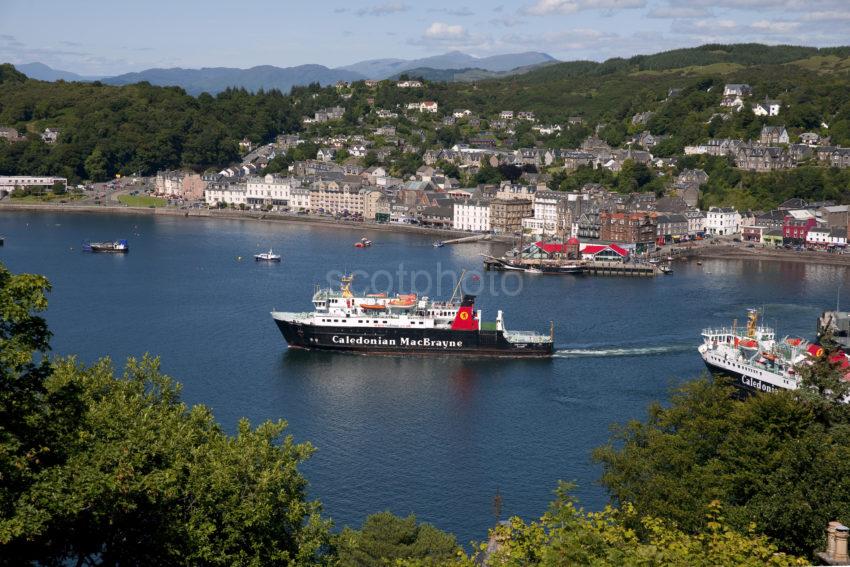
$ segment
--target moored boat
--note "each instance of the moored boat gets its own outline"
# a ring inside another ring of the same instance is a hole
[[[129,253],[129,247],[128,242],[126,239],[123,239],[111,242],[84,242],[82,246],[82,251],[96,252],[119,253]]]
[[[389,297],[385,295],[355,295],[351,290],[352,276],[344,276],[339,290],[329,289],[317,290],[312,299],[314,311],[303,313],[274,311],[271,315],[290,348],[338,351],[351,351],[366,354],[436,354],[518,357],[549,357],[553,354],[554,326],[547,335],[531,332],[507,330],[502,312],[498,310],[495,322],[482,322],[480,311],[475,310],[475,296],[465,294],[460,301],[437,302],[411,293]]]
[[[275,254],[271,248],[270,248],[268,252],[265,252],[254,255],[255,261],[276,262],[281,262],[281,255]]]

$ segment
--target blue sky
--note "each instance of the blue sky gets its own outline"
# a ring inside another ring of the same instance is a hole
[[[41,62],[56,68],[86,74],[115,74],[152,67],[251,66],[263,64],[282,66],[317,63],[333,67],[373,58],[412,58],[433,55],[456,49],[478,56],[524,51],[543,51],[562,60],[581,59],[599,60],[714,42],[752,42],[830,46],[850,43],[850,0],[493,0],[381,0],[360,2],[337,0],[278,0],[229,2],[221,0],[142,0],[134,3],[111,0],[0,0],[0,60],[14,63]]]

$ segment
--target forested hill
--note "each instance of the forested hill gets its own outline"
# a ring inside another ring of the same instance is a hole
[[[57,174],[76,180],[140,172],[148,175],[159,169],[186,166],[198,170],[223,166],[238,159],[237,142],[246,136],[256,143],[270,142],[277,134],[303,130],[302,118],[324,107],[339,105],[346,108],[344,120],[318,128],[317,133],[368,134],[381,122],[373,111],[380,108],[395,110],[413,101],[437,100],[440,114],[397,119],[398,135],[423,150],[452,144],[475,132],[439,124],[442,116],[457,108],[467,108],[483,119],[481,130],[488,128],[487,120],[505,109],[534,111],[540,123],[566,124],[568,117],[582,116],[585,126],[572,128],[555,137],[536,137],[526,128],[517,134],[517,142],[572,148],[598,124],[602,138],[616,146],[638,128],[669,136],[663,151],[670,156],[690,144],[713,137],[754,137],[764,123],[785,125],[793,132],[812,130],[831,137],[834,144],[850,145],[850,47],[822,48],[741,44],[705,46],[602,62],[580,61],[552,64],[521,75],[470,82],[427,82],[423,88],[401,89],[388,80],[371,89],[359,81],[347,90],[315,85],[293,88],[290,92],[229,90],[213,96],[204,94],[194,97],[177,87],[156,87],[146,83],[122,86],[87,83],[44,82],[28,79],[9,65],[0,66],[0,126],[17,127],[29,140],[10,144],[0,141],[0,174]],[[769,97],[781,100],[784,109],[779,117],[757,118],[745,111],[724,120],[717,112],[724,83],[749,83],[753,88],[753,102]],[[58,143],[48,146],[37,136],[46,127],[61,129]],[[656,113],[646,125],[630,124],[632,115],[649,111]],[[427,132],[423,141],[414,133]]]

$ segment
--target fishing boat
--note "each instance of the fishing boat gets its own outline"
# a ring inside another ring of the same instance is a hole
[[[254,256],[255,261],[276,262],[281,262],[281,255],[275,254],[271,248],[270,248],[268,252],[259,253]]]
[[[84,242],[82,246],[82,251],[95,252],[118,253],[129,253],[129,247],[126,238],[111,242]]]

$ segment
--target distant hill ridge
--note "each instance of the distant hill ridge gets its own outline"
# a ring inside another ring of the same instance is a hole
[[[180,86],[193,96],[203,92],[218,93],[229,87],[243,87],[251,91],[277,89],[287,93],[292,87],[316,83],[326,86],[341,81],[355,81],[367,78],[396,78],[403,74],[441,82],[466,82],[514,76],[512,80],[528,84],[544,83],[579,77],[599,77],[640,72],[652,73],[725,64],[743,66],[783,64],[819,58],[850,58],[850,46],[824,48],[784,45],[747,44],[709,44],[693,48],[683,48],[647,55],[638,55],[627,58],[612,58],[602,62],[580,60],[561,62],[544,53],[530,52],[479,58],[458,52],[414,60],[388,59],[369,60],[338,68],[330,68],[320,65],[306,65],[284,68],[266,65],[245,69],[221,67],[194,69],[152,69],[110,77],[86,77],[73,73],[56,70],[39,63],[16,65],[27,76],[40,80],[100,80],[109,84],[121,85],[144,81],[160,86]],[[823,65],[823,61],[812,61],[812,65]]]
[[[223,67],[208,67],[197,69],[173,68],[155,68],[108,77],[88,77],[67,71],[56,70],[40,63],[18,64],[16,68],[31,78],[48,81],[62,80],[71,81],[86,81],[99,80],[107,84],[122,85],[145,81],[158,86],[178,86],[195,95],[205,92],[214,94],[230,87],[241,87],[251,91],[275,89],[287,92],[293,87],[316,83],[324,86],[341,81],[354,81],[366,79],[384,79],[401,73],[408,69],[423,68],[438,70],[481,70],[481,78],[519,69],[523,72],[537,65],[557,61],[547,54],[534,52],[501,55],[479,58],[456,51],[437,56],[414,60],[388,59],[369,60],[338,68],[329,68],[323,65],[309,64],[291,67],[278,67],[270,65],[257,66],[246,69]]]

